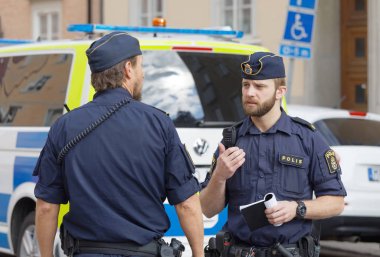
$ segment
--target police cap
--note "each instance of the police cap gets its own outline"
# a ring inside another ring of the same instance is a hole
[[[124,32],[112,32],[93,42],[89,48],[86,52],[87,57],[90,68],[93,73],[101,72],[108,69],[124,60],[131,58],[138,55],[142,55],[139,43],[137,39]]]
[[[256,52],[251,54],[248,60],[242,63],[241,66],[242,74],[242,78],[253,80],[262,80],[278,78],[285,78],[285,70],[283,61],[282,57],[281,57],[269,52]]]

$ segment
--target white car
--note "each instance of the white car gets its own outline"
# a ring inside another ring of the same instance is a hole
[[[288,105],[288,115],[302,118],[313,124],[321,133],[327,142],[341,157],[342,180],[347,192],[347,196],[345,199],[345,208],[342,214],[336,217],[322,221],[322,231],[321,235],[322,239],[351,239],[367,241],[380,241],[380,115],[371,113],[359,112],[351,112],[347,110],[317,107],[312,106]]]

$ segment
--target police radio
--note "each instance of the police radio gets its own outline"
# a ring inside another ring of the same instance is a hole
[[[236,139],[237,135],[235,126],[230,126],[232,127],[228,127],[224,129],[223,130],[223,137],[222,142],[224,145],[226,149],[230,147],[235,146],[236,142]]]

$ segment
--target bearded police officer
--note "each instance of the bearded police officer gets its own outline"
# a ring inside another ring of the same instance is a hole
[[[312,125],[301,119],[288,116],[280,105],[287,89],[285,82],[285,71],[282,58],[272,53],[264,52],[256,52],[245,62],[241,64],[242,84],[242,105],[247,116],[243,121],[228,129],[236,132],[221,142],[225,144],[236,138],[231,147],[227,149],[222,143],[214,156],[214,171],[207,176],[201,195],[202,211],[209,218],[218,213],[228,204],[228,220],[223,229],[229,233],[228,246],[232,242],[237,246],[244,246],[243,251],[235,251],[233,256],[283,256],[318,256],[318,239],[309,236],[312,232],[312,220],[327,218],[340,214],[344,207],[344,197],[346,193],[340,177],[341,170],[333,152]],[[273,192],[278,200],[277,206],[264,210],[270,224],[251,231],[238,207],[261,200],[268,192]],[[277,251],[286,247],[288,251]],[[271,224],[283,224],[278,227]],[[313,192],[317,198],[313,200]]]
[[[199,183],[193,176],[194,168],[170,118],[164,112],[140,102],[144,74],[142,68],[142,53],[137,39],[125,33],[113,32],[94,42],[86,52],[91,70],[91,82],[96,92],[93,101],[64,115],[52,126],[34,172],[39,178],[34,192],[37,199],[36,218],[36,230],[42,257],[53,256],[53,243],[57,228],[59,205],[70,202],[70,211],[64,216],[61,234],[64,252],[68,255],[81,256],[142,256],[147,257],[164,256],[169,257],[180,256],[183,246],[177,241],[170,247],[161,238],[171,225],[162,203],[167,199],[175,207],[183,229],[188,239],[194,256],[203,257],[203,222],[199,199]]]

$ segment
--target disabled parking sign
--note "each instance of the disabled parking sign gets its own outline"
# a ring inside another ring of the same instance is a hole
[[[315,21],[315,9],[317,5],[317,0],[290,0],[283,39],[282,43],[280,44],[279,51],[280,55],[288,57],[299,58],[304,58],[308,59],[311,58],[312,47],[311,47],[313,35],[313,29]]]
[[[289,11],[284,35],[284,39],[287,40],[300,42],[311,43],[312,37],[313,24],[314,20],[314,15],[301,13],[292,11]]]

